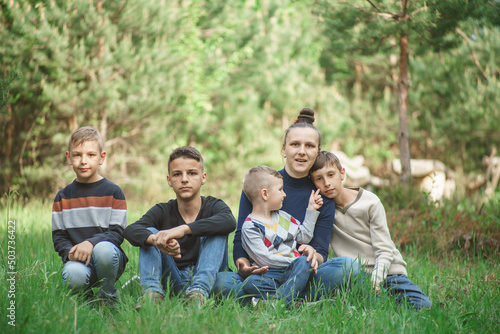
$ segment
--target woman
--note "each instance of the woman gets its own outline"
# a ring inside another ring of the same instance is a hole
[[[298,120],[286,130],[282,148],[285,165],[280,173],[283,177],[285,197],[282,210],[290,214],[299,221],[303,221],[311,191],[316,189],[307,175],[321,149],[321,138],[320,133],[314,125],[314,110],[304,107],[300,112]],[[316,225],[313,238],[308,245],[302,245],[300,251],[312,261],[311,267],[318,266],[317,274],[312,275],[309,283],[299,296],[308,300],[314,300],[347,284],[350,276],[359,274],[360,270],[359,264],[354,259],[347,257],[338,257],[327,261],[331,232],[334,220],[335,211],[334,202],[325,198]],[[237,230],[234,239],[233,257],[238,270],[238,274],[231,274],[227,273],[225,277],[218,277],[218,280],[224,280],[223,286],[220,292],[221,282],[216,283],[216,291],[221,293],[238,292],[238,296],[249,294],[256,294],[257,288],[262,293],[274,294],[275,289],[274,285],[261,279],[261,275],[267,271],[269,267],[262,267],[250,266],[249,257],[243,249],[241,241],[241,226],[248,215],[252,210],[252,206],[246,195],[242,192],[240,201]],[[241,292],[242,283],[245,279],[245,291]]]

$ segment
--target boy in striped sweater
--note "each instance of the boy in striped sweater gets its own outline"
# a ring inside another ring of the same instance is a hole
[[[117,291],[114,285],[123,272],[128,259],[120,246],[123,241],[124,230],[127,224],[126,217],[126,203],[124,195],[120,187],[98,174],[98,167],[104,163],[106,153],[103,149],[102,139],[98,131],[90,127],[83,127],[78,129],[71,135],[66,154],[67,162],[72,166],[77,178],[70,184],[58,192],[53,203],[52,218],[52,237],[55,251],[60,255],[64,265],[62,271],[63,282],[74,292],[85,291],[92,287],[97,286],[101,287],[97,295],[104,302],[114,302],[117,298]]]

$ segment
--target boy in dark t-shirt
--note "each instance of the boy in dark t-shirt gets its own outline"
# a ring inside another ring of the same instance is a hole
[[[158,302],[164,299],[166,284],[170,282],[171,291],[176,294],[185,294],[189,301],[196,301],[202,304],[211,292],[218,272],[226,269],[228,265],[227,254],[227,235],[235,229],[236,223],[230,208],[221,200],[210,196],[206,197],[201,196],[201,187],[206,181],[202,156],[195,148],[185,146],[175,149],[169,157],[167,182],[176,194],[176,198],[166,203],[160,203],[151,208],[143,217],[126,228],[125,237],[132,245],[140,247],[139,256],[140,281],[144,290],[143,301]],[[136,308],[142,307],[140,302]]]

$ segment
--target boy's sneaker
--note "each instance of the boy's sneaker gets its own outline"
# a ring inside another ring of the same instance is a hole
[[[203,306],[203,305],[205,302],[206,297],[205,296],[201,291],[197,290],[193,290],[186,295],[186,299],[188,304],[197,304],[201,306]]]
[[[138,302],[135,306],[135,311],[139,311],[142,306],[146,303],[154,304],[158,304],[162,302],[164,300],[164,296],[157,292],[151,291],[144,294],[139,298]]]

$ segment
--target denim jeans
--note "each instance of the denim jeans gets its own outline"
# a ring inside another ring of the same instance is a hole
[[[201,243],[199,255],[196,265],[192,265],[182,268],[178,268],[173,258],[162,252],[157,248],[152,246],[146,247],[141,247],[139,253],[139,261],[140,281],[141,285],[145,291],[152,291],[165,295],[165,290],[170,282],[170,291],[176,294],[187,293],[197,290],[201,292],[207,297],[211,292],[216,279],[217,273],[226,269],[228,261],[227,248],[227,236],[209,236],[205,237],[201,237]],[[149,230],[154,234],[158,233],[158,230],[150,227]]]
[[[406,299],[407,303],[419,310],[423,308],[430,308],[432,305],[432,303],[428,297],[424,294],[419,286],[414,283],[405,275],[400,274],[398,275],[389,275],[384,283],[384,287],[391,293],[396,296],[396,302],[399,304]]]
[[[285,301],[289,306],[293,301],[304,288],[308,282],[311,275],[311,261],[307,262],[307,256],[299,256],[287,268],[281,269],[275,268],[262,275],[253,275],[247,278],[243,287],[245,295],[259,296],[261,298],[267,299],[269,295],[273,295],[273,298],[286,300]]]
[[[98,298],[109,299],[117,298],[117,291],[115,287],[115,283],[122,274],[125,268],[125,259],[124,255],[117,246],[112,243],[107,241],[103,241],[95,245],[93,249],[90,262],[88,266],[81,262],[77,261],[67,261],[64,265],[62,271],[63,283],[68,285],[69,288],[74,291],[80,291],[89,289],[91,287],[102,286],[98,293]]]
[[[309,301],[317,300],[323,296],[331,294],[338,288],[344,288],[348,286],[352,277],[359,275],[361,271],[360,265],[355,259],[348,257],[335,257],[318,266],[318,270],[317,274],[311,273],[308,282],[303,289],[298,295],[299,298],[303,298]],[[244,303],[249,303],[247,291],[251,288],[246,287],[248,282],[252,282],[253,288],[271,294],[276,293],[276,290],[272,291],[272,287],[265,284],[261,287],[256,279],[260,276],[253,275],[244,280],[239,274],[227,271],[219,273],[214,288],[214,293],[226,296],[232,296],[240,300]]]

